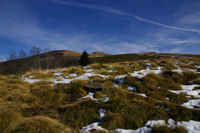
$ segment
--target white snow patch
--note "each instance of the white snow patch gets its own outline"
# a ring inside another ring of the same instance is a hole
[[[115,77],[114,81],[117,82],[123,83],[124,82],[124,78],[128,75],[119,75]]]
[[[200,90],[199,89],[195,90],[192,90],[196,87],[199,87],[200,85],[193,84],[195,85],[181,85],[182,89],[183,90],[176,90],[178,91],[174,90],[169,90],[172,92],[176,94],[184,93],[185,94],[191,96],[195,96],[193,97],[199,98],[200,97],[199,92],[200,94]]]
[[[100,117],[101,119],[105,116],[106,110],[102,109],[99,110]]]
[[[146,70],[134,71],[132,74],[131,72],[131,76],[139,78],[141,78],[145,76],[150,73],[160,74],[161,72],[161,68],[159,65],[159,68],[158,66],[156,70],[151,70],[150,68],[144,69]]]
[[[187,102],[182,104],[182,106],[193,109],[198,108],[200,109],[200,99],[196,99],[194,100],[190,100]]]
[[[127,90],[128,89],[130,91],[136,91],[136,88],[133,86],[128,86]]]
[[[164,98],[167,100],[170,100],[170,98],[168,97]]]
[[[183,122],[177,122],[177,126],[183,126],[188,132],[189,133],[200,133],[200,122],[191,120],[187,122],[181,121]]]
[[[62,72],[56,72],[55,71],[54,76],[60,76],[64,73]]]
[[[108,70],[109,73],[113,72],[113,70]]]
[[[115,87],[119,87],[118,83],[123,83],[124,82],[124,78],[128,75],[119,75],[115,77],[113,83],[113,84]]]
[[[119,87],[119,85],[117,83],[113,82],[113,84],[115,87]]]
[[[177,69],[173,70],[170,71],[174,72],[181,73],[184,71],[181,69]]]
[[[200,66],[196,65],[194,66],[199,69],[200,69]]]
[[[22,80],[23,78],[26,82],[33,83],[42,81],[46,81],[45,80],[39,79],[31,79],[26,77],[22,77]]]
[[[146,94],[142,93],[136,93],[139,95],[145,97],[147,97]]]
[[[170,128],[174,128],[178,126],[181,126],[185,128],[188,132],[189,133],[199,133],[200,131],[200,122],[191,120],[187,122],[185,121],[181,121],[176,123],[173,119],[169,119],[167,125],[166,124],[164,120],[148,121],[145,126],[137,129],[138,130],[124,129],[120,129],[112,130],[111,132],[117,131],[121,133],[149,133],[151,132],[151,128],[155,126],[165,126],[165,125]]]
[[[166,125],[164,120],[151,120],[153,121],[149,121],[146,123],[146,127],[153,127],[158,126],[162,126]]]
[[[106,97],[102,98],[99,99],[95,98],[94,97],[94,93],[89,92],[88,95],[85,96],[79,99],[91,98],[90,99],[98,102],[99,101],[105,102],[109,101],[109,96],[108,98],[105,94],[104,96]]]
[[[126,133],[150,133],[151,132],[151,128],[143,127],[141,128],[139,128],[135,130],[127,129],[117,129],[110,132],[112,133],[113,132]]]
[[[72,73],[74,74],[70,74],[67,76],[72,77],[77,77],[78,76],[77,73]]]
[[[98,121],[91,124],[87,126],[83,127],[82,128],[80,131],[80,132],[85,133],[91,133],[90,130],[103,130],[108,131],[100,126],[99,125],[101,122],[104,116],[105,116],[106,110],[102,109],[100,109],[99,112],[100,117],[99,117]]]
[[[36,79],[32,79],[22,76],[22,77],[26,82],[33,83],[41,81],[53,81],[55,84],[60,83],[67,83],[65,84],[72,82],[74,80],[89,80],[89,77],[96,76],[98,76],[104,78],[104,79],[110,77],[105,75],[100,74],[88,73],[86,73],[80,76],[76,77],[77,75],[78,74],[71,74],[68,76],[67,75],[64,79],[61,75],[63,74],[61,72],[57,72],[55,73],[54,74],[54,75],[59,76],[60,80],[56,80],[58,79],[52,77],[52,79],[48,80]],[[75,77],[75,78],[70,79],[67,77],[71,76]]]

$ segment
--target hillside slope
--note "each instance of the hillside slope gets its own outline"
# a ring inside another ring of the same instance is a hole
[[[152,132],[157,133],[161,132],[174,133],[200,132],[200,58],[193,56],[168,56],[164,58],[139,59],[132,61],[127,61],[107,64],[99,63],[89,65],[86,67],[77,66],[57,69],[52,69],[35,71],[31,71],[24,74],[0,76],[0,130],[4,133],[33,133],[38,132],[45,133],[49,132],[54,133],[69,133],[73,132],[90,133],[103,133],[110,132],[133,133],[143,132],[148,133]]]

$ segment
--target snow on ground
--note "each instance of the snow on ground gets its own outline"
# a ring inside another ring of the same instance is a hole
[[[176,90],[178,91],[173,90],[169,90],[172,92],[176,94],[178,94],[183,93],[187,95],[197,97],[195,98],[200,98],[200,94],[199,96],[200,92],[200,90],[199,89],[195,90],[194,89],[195,87],[199,87],[200,85],[193,84],[195,85],[181,85],[182,89],[183,90]]]
[[[191,120],[187,122],[177,122],[177,126],[183,126],[188,132],[189,133],[199,133],[200,131],[200,122]]]
[[[119,87],[118,83],[123,83],[124,82],[124,78],[128,75],[119,75],[115,77],[113,83],[113,84],[115,87]]]
[[[85,96],[79,99],[91,98],[90,99],[98,102],[99,101],[105,102],[109,101],[109,96],[108,98],[105,94],[104,96],[106,97],[98,99],[94,98],[94,93],[89,92],[88,95]]]
[[[135,92],[137,89],[133,86],[129,86],[126,88],[130,91]]]
[[[182,106],[193,109],[200,109],[200,99],[193,99],[195,100],[190,100],[187,102],[182,104]]]
[[[128,75],[119,75],[115,77],[114,82],[124,83],[122,82],[124,82],[124,78]]]
[[[171,72],[181,73],[184,71],[181,69],[175,69],[170,71],[173,71]]]
[[[136,93],[139,95],[145,97],[147,97],[146,94],[142,93]]]
[[[200,66],[196,65],[194,66],[199,69],[200,69]]]
[[[161,68],[159,65],[159,68],[158,66],[156,70],[151,70],[150,68],[144,69],[146,70],[134,71],[132,74],[131,72],[131,76],[139,78],[141,78],[145,76],[150,73],[160,74],[161,72]]]
[[[158,126],[162,126],[166,125],[164,120],[150,120],[152,121],[148,121],[146,124],[146,127],[153,127]]]
[[[112,133],[116,133],[114,132],[121,133],[150,133],[151,132],[151,128],[143,127],[141,128],[139,128],[135,130],[127,129],[117,129],[110,132]]]
[[[91,72],[85,73],[83,75],[79,76],[78,75],[74,73],[75,74],[71,74],[67,76],[63,77],[61,76],[62,74],[62,72],[56,72],[55,71],[54,76],[55,76],[57,77],[55,78],[53,76],[52,79],[47,80],[41,79],[31,79],[27,77],[23,76],[22,78],[27,82],[32,83],[43,81],[51,81],[55,83],[55,84],[60,83],[69,83],[75,80],[89,80],[89,77],[98,76],[104,78],[104,79],[110,77],[105,75],[99,74],[95,74]],[[75,77],[73,78],[68,78],[70,77]],[[60,78],[59,80],[57,79],[56,78]]]
[[[22,76],[22,79],[24,79],[24,81],[31,83],[33,83],[42,81],[44,80],[38,79],[32,79],[30,78],[32,77],[28,78],[24,76]],[[44,81],[46,81],[45,79]]]
[[[149,133],[151,132],[151,128],[155,126],[165,126],[165,125],[170,128],[174,128],[178,126],[181,126],[185,128],[188,132],[189,133],[199,133],[200,131],[200,122],[191,120],[186,122],[187,121],[181,121],[176,123],[173,119],[169,119],[167,125],[164,120],[156,120],[148,121],[145,125],[144,127],[139,128],[135,130],[127,129],[117,129],[110,131],[113,132],[117,132],[115,131],[122,133]]]
[[[132,77],[142,78],[143,77],[150,73],[160,74],[161,72],[161,67],[157,67],[157,69],[153,70],[152,70],[149,68],[143,70],[137,71],[132,72],[134,73],[130,73]],[[114,86],[118,87],[118,83],[117,85],[118,81],[119,83],[123,83],[124,82],[124,78],[128,75],[127,74],[125,75],[119,75],[115,77],[114,82]]]
[[[108,131],[100,126],[98,126],[101,122],[104,116],[105,116],[106,110],[102,109],[100,109],[99,112],[100,118],[99,116],[98,121],[91,124],[87,126],[83,127],[82,128],[80,131],[80,132],[85,133],[92,133],[89,131],[94,130],[103,130]]]

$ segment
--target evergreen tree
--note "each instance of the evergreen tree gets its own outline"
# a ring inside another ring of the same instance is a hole
[[[80,65],[85,66],[89,64],[89,60],[88,53],[85,51],[87,50],[83,51],[82,55],[81,56],[79,61]]]

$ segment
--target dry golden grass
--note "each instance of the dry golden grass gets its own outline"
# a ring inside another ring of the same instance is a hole
[[[67,129],[65,129],[66,127],[62,124],[52,119],[46,117],[40,116],[35,116],[37,117],[33,117],[25,118],[19,121],[16,125],[16,126],[11,129],[10,133],[62,133]]]
[[[104,79],[98,76],[89,77],[90,81],[81,81],[83,80],[74,81],[68,84],[54,84],[53,82],[43,81],[31,84],[24,82],[21,75],[8,75],[6,76],[0,75],[0,129],[3,133],[12,132],[10,133],[18,132],[27,133],[38,132],[45,133],[47,132],[68,133],[73,131],[76,132],[82,127],[97,121],[99,114],[98,110],[103,109],[107,110],[106,116],[100,125],[109,130],[119,128],[134,129],[139,128],[145,124],[149,120],[156,120],[160,119],[167,120],[171,118],[177,121],[200,120],[200,111],[188,109],[180,106],[183,103],[188,101],[186,95],[181,94],[177,95],[168,90],[181,90],[180,85],[183,84],[192,84],[190,83],[200,84],[200,75],[194,72],[186,70],[189,68],[194,68],[195,65],[200,65],[200,59],[196,58],[190,59],[181,58],[178,65],[187,69],[182,73],[176,73],[169,70],[175,69],[174,64],[178,58],[164,58],[162,59],[158,59],[130,61],[106,64],[92,64],[87,67],[93,69],[94,73],[109,75],[109,78]],[[41,79],[60,78],[75,73],[79,75],[85,74],[83,68],[79,66],[69,68],[41,71],[43,70],[27,72],[25,75],[29,77]],[[135,78],[130,75],[126,76],[124,83],[120,83],[118,88],[113,86],[114,76],[130,73],[136,70],[146,69],[146,63],[151,63],[150,69],[154,69],[158,66],[163,66],[164,68],[162,74],[158,75],[151,73],[142,78]],[[104,103],[100,102],[98,103],[89,99],[80,99],[81,97],[86,96],[90,91],[95,93],[94,97],[98,99],[104,97],[105,95],[109,97],[109,101]],[[165,127],[161,128],[157,128],[152,129],[156,132],[186,132],[181,126],[172,130]],[[127,86],[132,86],[136,87],[136,92],[131,92],[127,90]],[[54,72],[63,72],[64,74],[59,77],[53,76]],[[85,88],[86,84],[91,84],[94,90],[90,90]],[[143,97],[137,94],[140,93],[145,93],[147,97]],[[104,131],[93,131],[96,133],[106,132]],[[167,96],[170,100],[165,100]],[[110,70],[114,70],[111,72],[107,72]],[[166,107],[169,111],[165,111]],[[98,91],[94,89],[97,87]],[[100,86],[94,86],[98,84]]]

